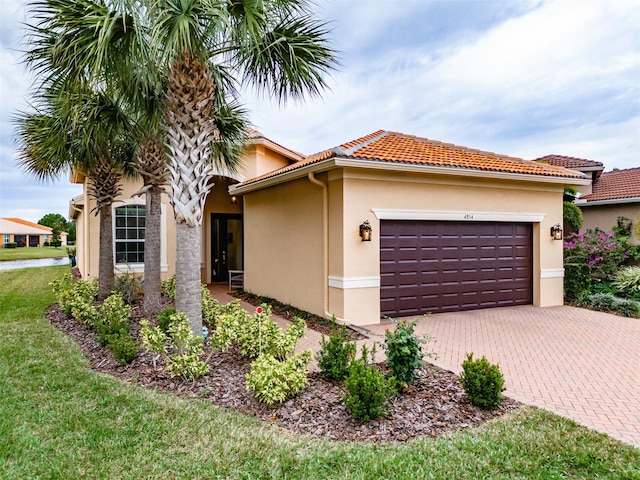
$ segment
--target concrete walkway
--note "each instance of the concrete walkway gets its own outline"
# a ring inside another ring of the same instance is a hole
[[[545,308],[525,306],[431,315],[420,318],[416,331],[419,336],[429,335],[433,339],[425,348],[436,356],[428,361],[458,374],[467,352],[473,352],[475,357],[485,356],[493,363],[498,363],[504,375],[507,389],[505,394],[524,403],[541,407],[640,448],[640,321],[568,306]],[[358,342],[360,350],[362,344],[372,345],[375,341],[383,343],[385,329],[394,327],[387,321],[380,324],[365,327],[370,333],[370,338]],[[307,337],[299,342],[297,350],[311,348],[319,351],[321,334],[307,329]],[[234,299],[223,283],[208,286],[214,298],[225,304]],[[283,327],[290,322],[274,314],[273,319]],[[254,312],[256,307],[246,302],[240,302],[247,311]],[[384,352],[379,347],[378,360],[384,359]]]
[[[544,308],[524,306],[422,316],[415,331],[420,335],[430,335],[434,340],[426,348],[438,356],[430,362],[459,374],[467,352],[473,352],[476,358],[484,355],[493,363],[498,363],[504,375],[507,389],[505,394],[524,403],[539,406],[640,448],[640,319],[630,319],[568,306]],[[374,334],[383,335],[385,328],[390,328],[389,322],[367,327]]]

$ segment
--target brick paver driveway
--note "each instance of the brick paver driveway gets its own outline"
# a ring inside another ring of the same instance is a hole
[[[567,306],[544,308],[525,306],[431,315],[420,318],[417,330],[418,335],[428,334],[436,340],[426,348],[439,356],[431,362],[458,374],[467,352],[473,352],[477,358],[484,355],[493,363],[499,363],[505,377],[508,396],[528,404],[539,406],[636,446],[640,448],[640,321]],[[389,322],[365,327],[373,333],[382,335]]]

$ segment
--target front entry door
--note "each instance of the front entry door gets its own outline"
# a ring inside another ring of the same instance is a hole
[[[228,270],[243,270],[243,234],[242,215],[238,214],[211,214],[211,235],[212,243],[211,247],[212,259],[212,266],[211,277],[213,282],[228,281]]]

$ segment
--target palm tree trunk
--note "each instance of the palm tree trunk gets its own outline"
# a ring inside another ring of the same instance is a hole
[[[109,296],[112,292],[115,278],[114,271],[113,231],[112,216],[112,204],[107,204],[100,207],[99,212],[100,233],[99,236],[100,247],[99,252],[99,271],[98,300],[103,300]]]
[[[184,222],[179,221],[176,225],[177,251],[176,264],[176,310],[183,313],[187,316],[194,336],[202,336],[202,324],[201,271],[201,254],[200,250],[201,240],[201,228],[199,224],[191,226]]]
[[[146,208],[144,258],[144,307],[145,313],[150,314],[158,313],[160,309],[161,257],[161,188],[154,186],[149,189],[146,193]]]

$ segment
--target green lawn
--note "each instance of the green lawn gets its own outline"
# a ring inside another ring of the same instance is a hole
[[[357,479],[578,479],[640,479],[640,451],[539,409],[527,408],[476,428],[435,439],[425,439],[405,444],[377,445],[362,443],[344,444],[297,436],[232,411],[198,400],[187,400],[125,384],[108,376],[92,372],[76,344],[45,321],[43,311],[54,299],[46,283],[68,271],[68,266],[0,272],[0,474],[0,478],[144,478],[319,479],[334,478]]]
[[[33,259],[59,257],[67,256],[67,252],[66,247],[61,247],[57,248],[53,247],[22,247],[20,248],[0,248],[0,261]]]

